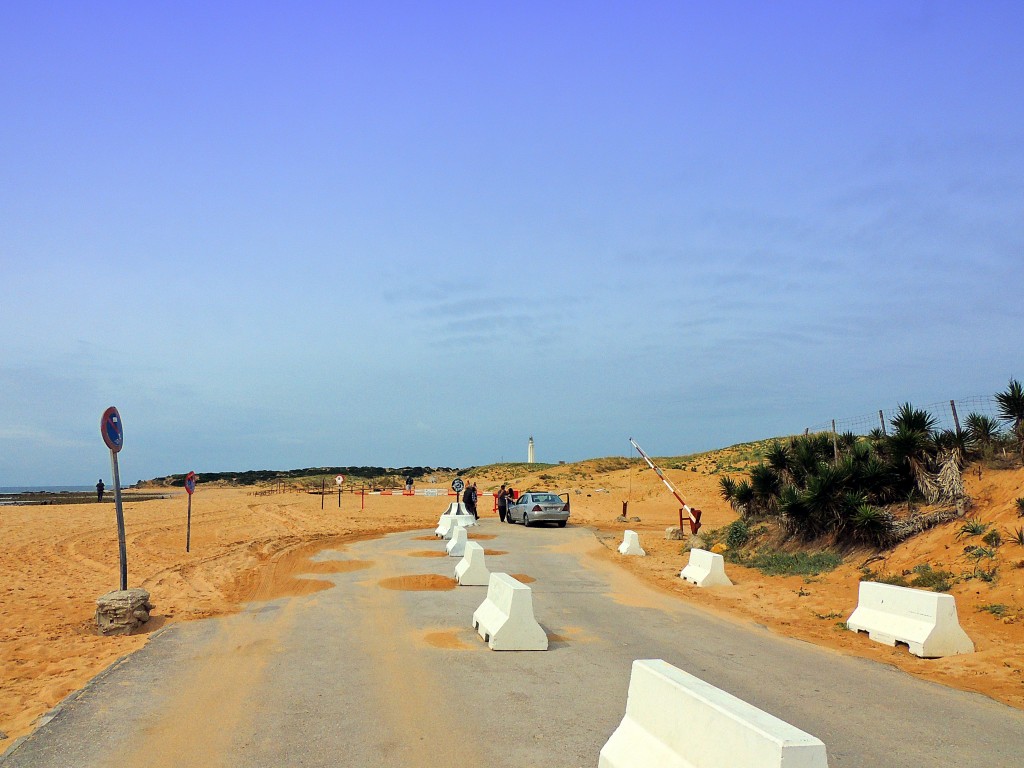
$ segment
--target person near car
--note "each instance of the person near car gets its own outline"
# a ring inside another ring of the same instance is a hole
[[[505,522],[507,510],[507,495],[506,486],[502,484],[497,496],[497,508],[500,521]]]
[[[505,523],[512,523],[512,512],[511,507],[516,503],[516,494],[513,488],[509,486],[506,492],[506,516]]]
[[[475,519],[478,519],[477,508],[477,503],[478,495],[475,482],[469,485],[465,490],[463,494],[463,502],[464,502],[468,512],[473,515]]]

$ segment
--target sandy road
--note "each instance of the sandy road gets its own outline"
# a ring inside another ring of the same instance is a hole
[[[662,658],[816,735],[828,745],[830,765],[899,768],[976,765],[1018,767],[1024,754],[1024,714],[988,699],[916,680],[894,669],[773,635],[752,624],[719,618],[673,600],[591,554],[596,545],[587,529],[524,529],[486,520],[474,533],[489,551],[488,567],[533,578],[535,613],[552,640],[548,653],[490,653],[468,625],[486,588],[439,589],[457,561],[441,556],[443,544],[418,532],[350,544],[343,552],[320,555],[341,560],[337,573],[316,575],[337,585],[314,594],[254,604],[237,616],[171,625],[141,650],[101,676],[5,758],[2,766],[119,766],[142,759],[150,766],[517,766],[596,766],[598,751],[623,714],[630,664],[634,658]]]

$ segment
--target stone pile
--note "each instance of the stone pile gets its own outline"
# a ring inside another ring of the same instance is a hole
[[[126,590],[118,590],[110,592],[97,599],[96,621],[99,634],[106,636],[129,634],[142,624],[149,621],[152,606],[149,592],[139,587]]]

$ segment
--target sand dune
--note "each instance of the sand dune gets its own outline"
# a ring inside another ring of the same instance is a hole
[[[116,531],[112,504],[4,508],[0,515],[0,535],[6,546],[0,554],[0,729],[13,739],[30,731],[37,718],[116,659],[142,646],[152,632],[169,621],[190,620],[232,612],[245,602],[328,589],[332,584],[315,576],[358,565],[308,559],[324,548],[344,548],[346,542],[400,530],[433,528],[448,499],[435,497],[367,496],[362,510],[359,497],[345,496],[339,512],[336,496],[324,499],[299,491],[255,497],[250,489],[200,487],[193,500],[192,552],[185,553],[185,496],[125,505],[130,585],[149,589],[156,608],[143,634],[105,639],[94,634],[95,597],[117,587],[118,569]],[[735,589],[715,591],[689,589],[677,576],[686,561],[678,542],[664,540],[664,529],[677,520],[676,504],[653,473],[635,468],[601,471],[599,463],[545,469],[543,481],[516,469],[475,476],[482,490],[504,483],[572,491],[573,525],[591,525],[605,548],[602,556],[680,597],[711,609],[744,615],[779,632],[850,653],[890,663],[916,675],[989,696],[1024,710],[1024,548],[1010,541],[999,548],[999,576],[992,584],[972,578],[953,587],[962,624],[976,644],[975,655],[928,661],[871,642],[837,626],[854,608],[862,558],[855,552],[840,569],[817,579],[766,577],[756,571],[730,566]],[[970,570],[954,523],[927,532],[900,547],[872,568],[898,573],[924,562],[959,573]],[[972,513],[1004,530],[1024,523],[1016,517],[1014,498],[1024,495],[1024,470],[969,475],[969,491],[977,502]],[[732,522],[736,515],[718,496],[718,476],[699,471],[666,470],[690,503],[701,507],[710,529]],[[639,532],[648,558],[623,558],[614,551],[626,526]],[[624,501],[639,523],[615,523]],[[491,516],[492,498],[482,498],[481,514]]]

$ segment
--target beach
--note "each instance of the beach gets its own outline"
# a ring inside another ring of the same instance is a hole
[[[6,545],[0,555],[0,729],[12,740],[31,731],[36,719],[120,657],[141,647],[163,625],[235,612],[245,603],[331,588],[331,582],[316,577],[346,566],[342,561],[313,562],[308,558],[326,548],[343,550],[349,542],[403,530],[432,531],[450,496],[344,495],[339,510],[337,494],[322,497],[299,489],[256,495],[255,488],[210,487],[199,484],[192,505],[191,552],[185,553],[186,495],[125,504],[129,586],[147,588],[155,607],[142,632],[125,638],[95,635],[95,599],[118,586],[117,534],[112,503],[10,507],[0,510],[0,532]],[[1024,547],[1005,540],[998,552],[999,576],[990,583],[974,578],[957,581],[950,593],[956,597],[960,622],[977,647],[973,654],[930,660],[914,658],[905,649],[882,646],[841,626],[856,605],[862,564],[872,553],[847,552],[842,567],[818,577],[768,577],[756,570],[727,565],[734,588],[699,590],[677,578],[687,559],[680,541],[665,540],[665,528],[678,522],[677,504],[653,472],[636,467],[605,469],[600,460],[536,470],[494,468],[469,475],[485,493],[508,481],[516,487],[569,491],[572,502],[570,525],[590,527],[596,543],[590,556],[602,558],[679,598],[709,610],[765,625],[777,633],[891,665],[924,679],[986,695],[1024,710]],[[924,562],[959,574],[969,570],[958,520],[917,535],[870,565],[877,572],[901,574]],[[1023,523],[1016,515],[1014,499],[1024,494],[1024,469],[965,475],[975,505],[970,513],[1005,531]],[[708,466],[665,471],[690,504],[701,507],[707,531],[730,523],[737,515],[718,495],[719,476]],[[626,528],[637,531],[648,556],[626,558],[615,552]],[[482,516],[492,517],[493,496],[484,495],[478,505]],[[637,521],[617,522],[624,501]],[[439,477],[437,486],[423,486],[444,494],[451,478]]]

